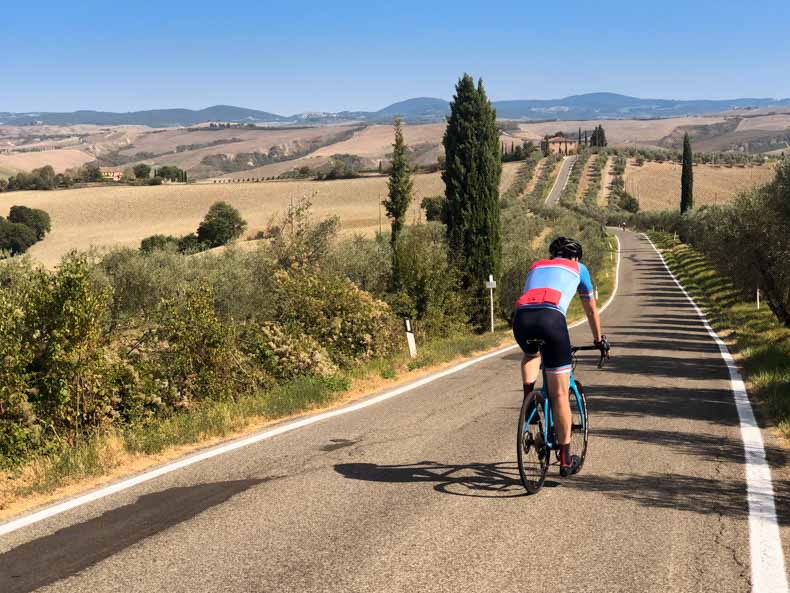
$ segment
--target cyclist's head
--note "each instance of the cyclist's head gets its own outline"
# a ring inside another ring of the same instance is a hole
[[[581,260],[583,256],[583,250],[581,244],[574,239],[566,237],[558,237],[550,244],[549,251],[552,258],[559,257],[569,259],[577,259]]]

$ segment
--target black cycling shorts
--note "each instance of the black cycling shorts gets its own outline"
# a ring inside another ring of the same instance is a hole
[[[570,373],[572,366],[571,344],[565,316],[560,311],[550,308],[521,308],[514,313],[513,330],[516,341],[527,356],[537,356],[539,351],[542,356],[544,368],[547,373],[556,374]],[[545,343],[541,347],[529,340],[540,340]]]

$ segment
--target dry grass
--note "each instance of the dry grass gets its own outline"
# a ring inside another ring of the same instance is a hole
[[[743,168],[735,167],[731,168],[697,164],[694,168],[694,198],[695,206],[726,202],[740,192],[770,181],[774,175],[772,166],[768,165],[760,167]],[[624,177],[627,190],[639,199],[640,209],[648,211],[675,208],[679,203],[681,166],[673,163],[657,163],[647,162],[641,167],[627,166]]]
[[[722,117],[715,116],[711,117],[685,117],[649,120],[616,120],[594,121],[561,121],[534,123],[523,123],[519,125],[521,132],[516,135],[527,139],[538,141],[546,135],[561,131],[575,138],[579,128],[590,130],[599,123],[605,127],[608,143],[620,145],[626,144],[651,145],[670,133],[679,126],[692,125],[707,125],[724,121]]]
[[[317,157],[310,155],[301,158],[273,163],[247,170],[227,174],[220,177],[222,179],[240,179],[276,177],[286,172],[306,166],[312,170],[316,170],[325,165],[330,161],[330,157]]]
[[[322,148],[314,152],[310,156],[330,156],[334,154],[353,154],[363,157],[374,159],[380,159],[392,152],[392,146],[394,139],[393,127],[389,125],[371,125],[356,133],[349,139]],[[442,140],[445,124],[407,125],[403,126],[404,139],[407,145],[412,147],[423,144],[434,144],[438,146]]]
[[[311,198],[315,217],[340,216],[343,232],[373,235],[379,228],[379,201],[387,196],[387,177],[366,177],[357,179],[326,182],[308,181],[285,181],[258,183],[167,185],[148,187],[108,186],[56,191],[15,192],[3,195],[0,215],[6,215],[11,205],[22,205],[47,210],[52,218],[52,232],[28,252],[37,260],[50,267],[56,265],[64,254],[73,249],[83,250],[116,246],[139,246],[141,239],[154,234],[185,234],[194,231],[212,203],[223,200],[238,208],[249,224],[248,231],[250,235],[266,227],[272,218],[284,214],[291,200],[307,196]],[[439,173],[414,175],[414,197],[406,222],[411,223],[421,219],[420,203],[424,197],[443,194],[444,186]],[[520,163],[508,163],[503,166],[501,186],[503,191],[513,181]],[[389,224],[385,212],[381,209],[381,226],[386,230]]]
[[[740,131],[757,130],[778,131],[790,129],[790,114],[778,114],[774,115],[768,115],[760,117],[749,117],[742,120],[736,129],[739,133]]]
[[[534,191],[537,181],[540,176],[543,169],[546,165],[546,159],[544,156],[535,166],[533,174],[522,195],[530,195]]]
[[[348,126],[322,126],[324,127],[256,130],[230,129],[211,132],[203,129],[196,131],[189,131],[185,129],[147,134],[141,137],[129,148],[121,153],[131,156],[140,151],[151,152],[156,154],[165,153],[152,159],[144,159],[148,163],[176,165],[202,177],[215,174],[217,170],[202,164],[204,157],[218,154],[235,155],[240,153],[269,152],[272,147],[279,146],[287,154],[297,153],[310,147],[311,142],[323,143],[347,130]],[[178,145],[205,144],[220,140],[228,140],[228,143],[174,153]],[[239,142],[229,141],[239,137]]]
[[[69,168],[76,167],[96,159],[93,155],[81,150],[71,149],[58,149],[46,151],[23,153],[12,153],[0,154],[0,169],[16,171],[28,171],[48,165],[52,166],[56,172],[62,172]]]
[[[315,216],[339,215],[345,232],[372,234],[379,228],[379,199],[387,194],[386,176],[327,182],[279,182],[224,185],[217,184],[169,185],[146,187],[102,187],[46,192],[19,192],[4,195],[0,215],[6,215],[11,205],[19,204],[46,210],[52,217],[53,232],[29,251],[32,256],[46,265],[53,266],[71,249],[85,250],[92,247],[137,246],[142,238],[155,234],[183,234],[194,231],[212,203],[222,199],[238,208],[249,224],[250,232],[264,228],[273,216],[283,215],[292,199],[310,195]],[[411,223],[420,216],[419,204],[423,197],[443,193],[444,189],[439,173],[415,176],[415,198],[406,220]],[[383,226],[387,226],[386,214],[382,212]]]
[[[599,192],[597,201],[599,206],[605,207],[608,202],[608,198],[610,191],[609,187],[612,181],[612,171],[614,159],[613,157],[609,157],[601,175],[601,186]]]
[[[581,202],[590,184],[590,173],[594,164],[595,159],[595,155],[591,155],[588,159],[586,163],[577,188],[576,199],[577,202]]]
[[[523,163],[521,162],[511,162],[509,163],[503,163],[500,183],[499,188],[500,194],[504,193],[513,183],[517,176],[519,168]]]

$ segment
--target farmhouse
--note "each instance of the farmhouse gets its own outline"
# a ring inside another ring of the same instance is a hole
[[[548,139],[548,149],[550,153],[555,154],[564,154],[562,155],[575,154],[578,150],[578,141],[562,136],[556,136]]]
[[[122,180],[123,172],[119,170],[107,167],[101,167],[100,170],[103,180],[108,181],[112,181],[117,182]]]

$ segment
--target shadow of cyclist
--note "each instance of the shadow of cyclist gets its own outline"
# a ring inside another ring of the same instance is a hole
[[[334,469],[345,478],[368,481],[394,483],[434,483],[433,489],[441,493],[462,496],[489,498],[508,498],[527,495],[518,475],[518,465],[514,462],[451,464],[443,464],[432,461],[420,461],[412,464],[394,465],[381,465],[370,463],[351,463],[335,464]],[[557,486],[557,482],[546,482],[545,487]]]

